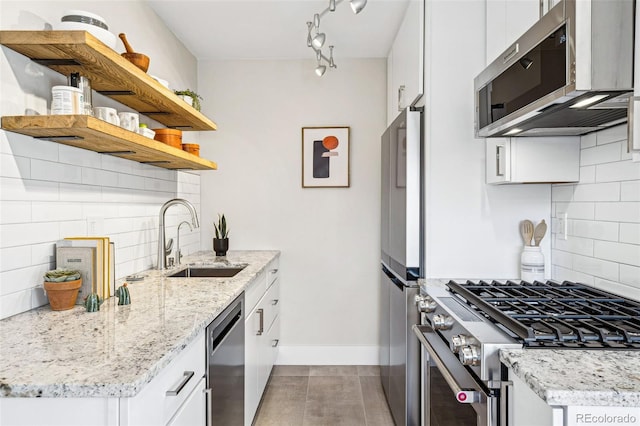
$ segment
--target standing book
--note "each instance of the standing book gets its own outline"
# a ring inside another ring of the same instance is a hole
[[[63,244],[70,247],[94,247],[96,250],[96,262],[97,278],[95,283],[94,290],[102,300],[110,297],[111,293],[110,252],[109,237],[66,237]]]
[[[56,250],[56,267],[61,268],[74,269],[80,271],[82,278],[82,285],[79,290],[78,296],[76,300],[76,304],[83,304],[85,298],[92,293],[94,284],[96,281],[96,249],[93,247],[66,247],[57,245]]]

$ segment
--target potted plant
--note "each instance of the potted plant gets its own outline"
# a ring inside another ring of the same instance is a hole
[[[213,240],[213,245],[216,256],[225,256],[228,249],[228,238],[229,230],[227,227],[226,219],[224,214],[218,214],[218,224],[214,223],[215,231],[215,237]]]
[[[174,93],[181,98],[190,105],[194,107],[197,111],[201,110],[200,100],[203,100],[203,98],[195,92],[189,89],[184,90],[175,90]]]
[[[44,279],[44,287],[52,310],[67,310],[73,308],[77,298],[79,290],[82,284],[81,272],[77,270],[62,268],[45,272]]]

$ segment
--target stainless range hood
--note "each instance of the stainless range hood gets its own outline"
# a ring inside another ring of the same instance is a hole
[[[524,136],[564,136],[585,134],[618,124],[626,121],[628,102],[633,90],[634,0],[562,0],[555,6],[479,75],[475,78],[476,135],[480,137]]]

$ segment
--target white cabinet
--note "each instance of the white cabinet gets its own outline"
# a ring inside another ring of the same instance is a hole
[[[0,425],[46,425],[83,426],[87,424],[109,426],[179,425],[206,426],[206,416],[204,391],[205,355],[205,345],[204,331],[195,339],[155,377],[133,398],[0,398]],[[123,370],[137,366],[122,365]],[[174,391],[175,395],[168,395],[167,391]]]
[[[630,105],[629,111],[628,130],[628,152],[632,154],[632,160],[636,162],[640,161],[640,26],[636,24],[635,33],[634,76],[634,90],[633,101]],[[636,23],[640,18],[640,3],[636,0]]]
[[[580,137],[532,137],[530,138],[486,138],[486,180],[487,184],[570,182],[579,181]]]
[[[487,64],[491,63],[513,43],[540,18],[540,10],[541,0],[521,0],[517,1],[509,0],[487,0],[486,7],[486,58]]]
[[[205,424],[205,410],[199,411],[202,404],[191,403],[184,406],[191,397],[197,398],[202,397],[202,391],[198,392],[196,390],[205,374],[205,339],[204,332],[201,332],[194,342],[186,348],[147,385],[142,390],[139,394],[132,398],[123,398],[120,402],[120,426],[166,425],[181,411],[180,417],[197,418],[202,421],[198,423],[189,423],[193,426]],[[199,410],[192,412],[188,410]]]
[[[423,93],[424,77],[424,0],[410,0],[400,27],[394,41],[387,60],[388,84],[388,105],[387,120],[389,124],[396,117],[401,110],[416,103]]]
[[[206,403],[208,396],[206,392],[206,381],[205,377],[202,377],[187,399],[178,410],[174,417],[170,420],[167,426],[202,426],[207,425],[206,418]]]
[[[245,293],[246,316],[245,323],[245,425],[251,425],[264,390],[277,356],[280,328],[279,323],[280,300],[278,274],[278,258],[268,265],[266,272],[258,276],[251,286]]]

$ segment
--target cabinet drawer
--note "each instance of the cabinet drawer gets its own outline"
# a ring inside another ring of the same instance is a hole
[[[263,271],[251,282],[245,291],[245,319],[255,310],[256,306],[265,293],[267,287],[266,285],[267,281],[266,272]]]
[[[263,304],[265,308],[264,330],[268,330],[273,323],[274,319],[278,316],[280,309],[280,285],[278,280],[276,280],[266,293]]]
[[[174,417],[179,408],[199,383],[205,372],[205,336],[203,332],[150,382],[142,390],[139,394],[132,398],[126,398],[121,401],[121,425],[154,425],[165,424]]]
[[[279,258],[275,258],[267,267],[267,287],[268,287],[273,284],[273,282],[277,279],[279,272]]]
[[[206,426],[207,418],[206,420],[207,410],[206,405],[207,399],[207,395],[205,392],[205,384],[206,380],[203,376],[198,382],[196,386],[184,403],[177,411],[175,415],[166,426]]]

